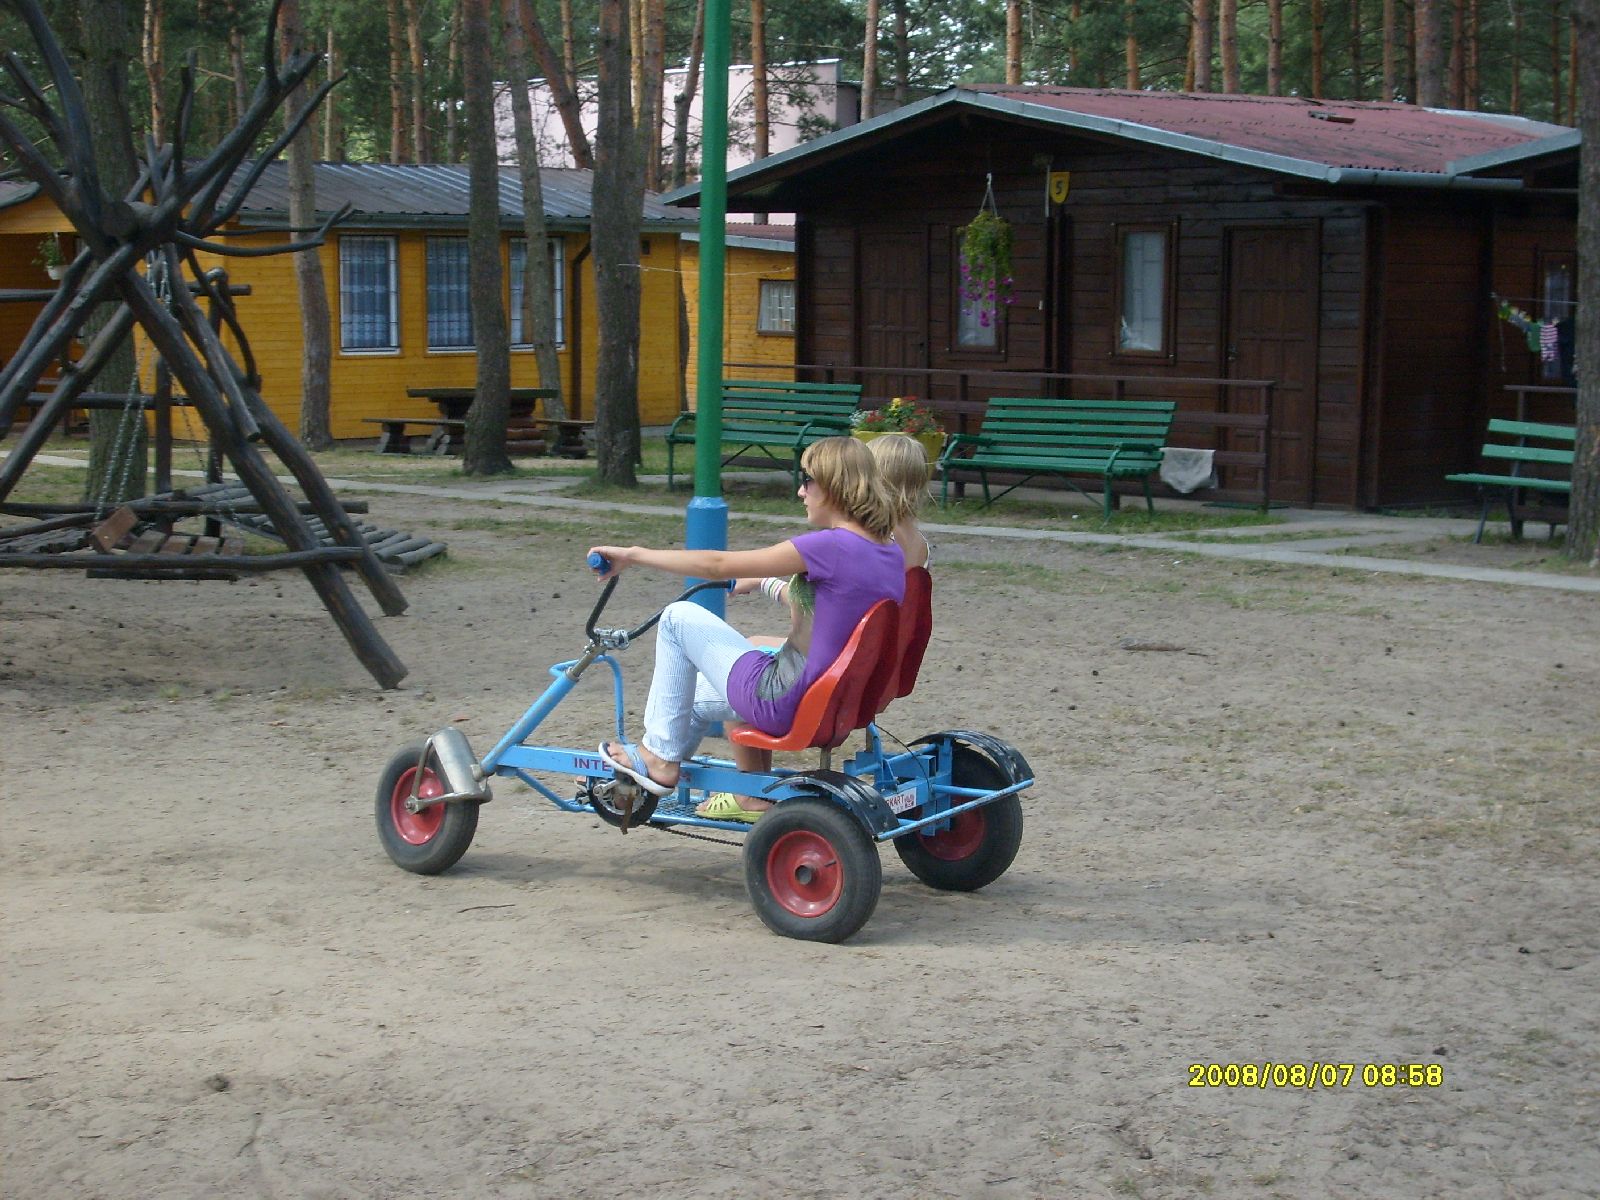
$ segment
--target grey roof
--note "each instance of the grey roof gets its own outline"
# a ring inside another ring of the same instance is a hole
[[[355,212],[340,228],[465,228],[469,209],[469,168],[459,164],[320,163],[315,164],[316,208],[325,215],[349,203]],[[542,168],[541,183],[547,226],[554,232],[586,231],[591,223],[593,174],[591,170]],[[272,226],[288,224],[287,165],[280,161],[269,164],[240,209],[240,218],[245,224]],[[646,193],[643,206],[644,230],[678,232],[695,227],[696,213],[664,206],[655,193]],[[518,168],[505,166],[500,169],[500,212],[503,227],[520,228],[522,217],[522,188]]]
[[[1450,169],[1459,174],[1471,174],[1530,162],[1534,160],[1568,152],[1575,152],[1582,146],[1581,130],[1569,129],[1555,135],[1530,143],[1462,158],[1451,162]]]

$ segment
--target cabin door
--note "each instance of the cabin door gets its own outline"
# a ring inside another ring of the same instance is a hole
[[[905,395],[926,395],[926,377],[918,374],[898,375],[881,369],[898,367],[927,368],[927,315],[925,235],[919,230],[862,230],[859,243],[860,278],[858,347],[858,364],[871,372],[864,377],[864,403]]]
[[[1318,313],[1317,235],[1314,225],[1236,227],[1228,230],[1228,282],[1223,374],[1226,378],[1274,380],[1269,467],[1271,500],[1302,504],[1314,503],[1317,329]],[[1259,431],[1229,431],[1226,448],[1248,452],[1260,452]],[[1230,410],[1259,412],[1259,395],[1242,390],[1230,392],[1227,403]],[[1235,476],[1230,486],[1253,489],[1259,481]]]

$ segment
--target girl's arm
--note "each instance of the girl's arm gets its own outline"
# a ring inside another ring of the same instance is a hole
[[[785,541],[762,549],[743,551],[708,550],[661,550],[644,547],[594,546],[590,552],[598,552],[610,561],[611,569],[599,578],[607,579],[634,565],[652,568],[672,574],[710,580],[735,579],[744,576],[791,575],[805,570],[804,560],[791,541]]]

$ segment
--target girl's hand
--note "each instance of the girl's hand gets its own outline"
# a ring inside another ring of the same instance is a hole
[[[732,595],[744,595],[752,593],[760,588],[762,581],[761,577],[743,577],[735,580],[733,586],[730,590]]]
[[[587,553],[590,557],[598,555],[608,563],[605,569],[595,568],[598,580],[604,581],[619,575],[626,566],[630,565],[632,559],[630,553],[631,548],[614,546],[592,546]]]

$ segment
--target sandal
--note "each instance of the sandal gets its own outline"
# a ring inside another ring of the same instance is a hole
[[[607,742],[600,743],[598,749],[601,760],[618,774],[628,777],[649,793],[658,797],[664,797],[676,791],[676,785],[668,785],[658,782],[649,775],[646,762],[635,744],[623,740],[617,742],[628,754],[631,764],[625,764],[611,757],[607,752]]]
[[[733,793],[724,791],[710,794],[705,801],[695,809],[696,815],[711,819],[755,823],[768,809],[750,810],[740,805],[737,798]]]

